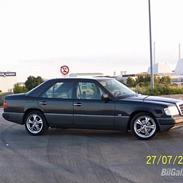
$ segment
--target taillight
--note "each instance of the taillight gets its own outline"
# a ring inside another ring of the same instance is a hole
[[[4,101],[3,103],[3,107],[4,109],[8,108],[8,104],[7,101]]]

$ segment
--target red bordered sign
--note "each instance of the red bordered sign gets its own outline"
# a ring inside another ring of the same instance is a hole
[[[66,75],[69,73],[69,67],[66,65],[64,65],[60,67],[60,70],[61,74]]]

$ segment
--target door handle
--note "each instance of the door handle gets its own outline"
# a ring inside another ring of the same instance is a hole
[[[74,103],[73,106],[78,106],[78,107],[83,105],[81,104],[83,103]]]
[[[42,105],[47,105],[47,102],[45,101],[40,101],[39,104]]]

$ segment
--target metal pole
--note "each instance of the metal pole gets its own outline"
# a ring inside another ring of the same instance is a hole
[[[151,4],[150,0],[148,0],[148,4],[149,14],[149,37],[150,51],[150,67],[151,81],[151,91],[153,94],[154,88],[154,80],[153,65],[152,50],[152,38],[151,23]]]
[[[153,66],[155,66],[156,62],[156,43],[154,41],[154,45],[153,56]],[[153,69],[153,74],[154,72],[154,67]]]
[[[179,56],[178,58],[180,61],[181,57],[181,44],[179,42]]]

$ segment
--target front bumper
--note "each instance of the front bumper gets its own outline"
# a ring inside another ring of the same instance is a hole
[[[183,126],[183,117],[178,117],[174,118],[174,124],[173,128],[178,127],[179,127]]]
[[[164,118],[160,118],[157,120],[159,125],[159,130],[162,131],[166,131],[172,128],[180,127],[182,126],[183,128],[183,116],[175,116],[177,117]]]

